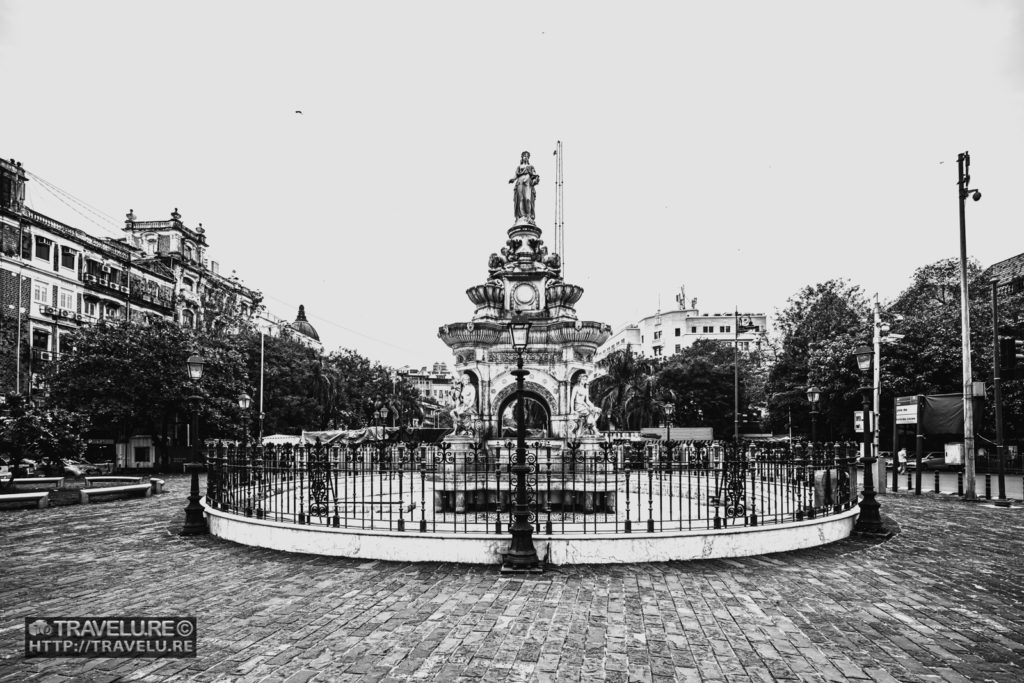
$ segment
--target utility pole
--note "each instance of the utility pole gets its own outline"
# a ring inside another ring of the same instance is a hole
[[[958,154],[958,177],[961,300],[962,342],[962,361],[963,383],[962,389],[964,424],[964,446],[965,480],[964,500],[972,501],[977,500],[976,489],[973,396],[973,380],[971,363],[969,294],[968,287],[965,212],[965,201],[970,194],[975,202],[981,199],[981,191],[969,189],[970,177],[969,173],[970,161],[969,151]]]
[[[876,483],[876,490],[881,493],[885,493],[887,482],[885,468],[885,459],[878,456],[880,452],[880,390],[881,342],[881,321],[879,300],[876,292],[873,307],[873,344],[875,361],[873,365],[873,404],[872,437],[873,455],[877,458]]]

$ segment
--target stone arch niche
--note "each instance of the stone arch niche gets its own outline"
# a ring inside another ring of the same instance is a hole
[[[552,434],[552,424],[553,410],[557,404],[555,397],[544,387],[534,382],[524,381],[524,408],[528,438],[549,438]],[[514,436],[515,422],[514,416],[516,393],[516,384],[510,384],[497,393],[492,402],[492,408],[495,421],[495,435],[501,437]]]

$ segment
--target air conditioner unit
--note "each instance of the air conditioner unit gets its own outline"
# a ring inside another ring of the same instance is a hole
[[[78,313],[77,312],[74,316],[75,321],[78,322],[83,322],[84,319],[82,314]]]
[[[45,361],[52,361],[53,357],[53,353],[46,351],[41,351],[39,354],[39,359]]]
[[[49,306],[42,305],[38,308],[40,308],[40,312],[44,314],[49,314],[52,312],[52,308]]]
[[[60,309],[59,312],[59,316],[63,318],[68,318],[71,314],[71,312],[65,309]]]
[[[87,275],[84,275],[84,281],[86,282],[93,283],[97,282],[97,277],[93,275],[89,274],[85,274]]]
[[[108,265],[102,265],[101,268],[102,272],[106,273],[110,273],[112,268]]]

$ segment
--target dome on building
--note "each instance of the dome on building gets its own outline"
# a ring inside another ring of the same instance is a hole
[[[296,319],[289,327],[298,333],[314,340],[319,341],[319,336],[316,330],[308,321],[306,317],[303,305],[300,305]]]

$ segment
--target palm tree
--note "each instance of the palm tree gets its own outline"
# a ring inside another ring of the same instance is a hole
[[[319,424],[319,429],[325,429],[331,420],[335,407],[337,395],[337,376],[333,368],[325,367],[322,359],[316,359],[311,366],[311,384],[312,396],[320,409]]]
[[[657,405],[657,380],[652,361],[636,354],[627,345],[626,349],[614,352],[600,362],[600,367],[606,372],[592,382],[597,399],[596,404],[600,406],[603,413],[615,427],[622,429],[636,429],[653,422],[653,417],[659,409]]]

